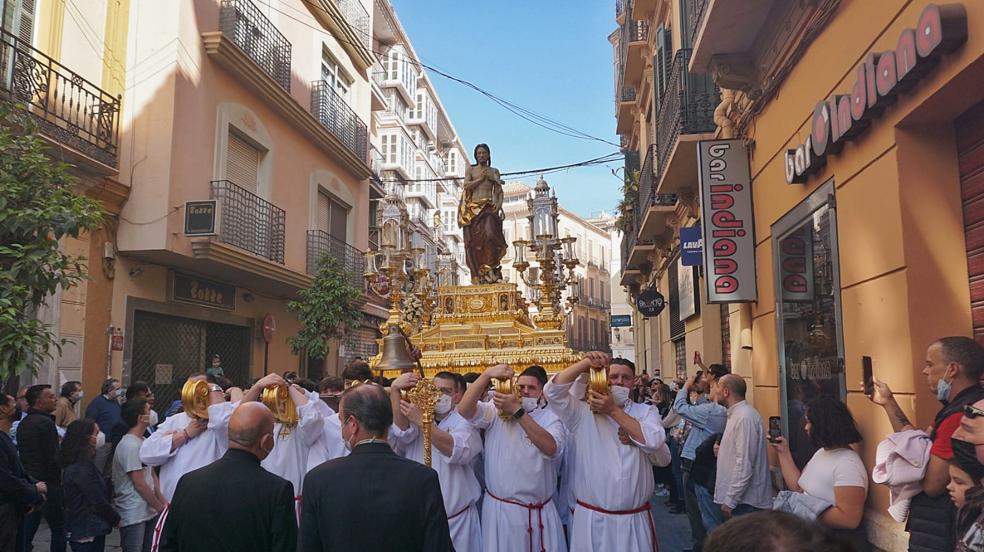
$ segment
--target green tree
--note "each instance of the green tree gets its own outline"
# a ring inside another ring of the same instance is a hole
[[[46,147],[39,135],[36,123],[23,107],[0,101],[0,378],[5,379],[28,368],[35,372],[45,360],[53,358],[53,351],[60,353],[65,340],[58,338],[49,326],[35,317],[38,309],[60,289],[68,289],[86,278],[85,258],[65,254],[58,246],[61,239],[98,228],[104,214],[97,201],[77,193],[77,179],[68,172],[68,165],[54,160],[45,153]]]
[[[325,255],[319,260],[318,269],[311,287],[299,292],[299,300],[288,302],[288,309],[296,314],[302,326],[298,334],[288,340],[291,349],[296,354],[306,350],[309,358],[324,359],[330,351],[330,340],[336,338],[345,338],[350,329],[359,328],[363,318],[359,307],[362,301],[362,290],[352,284],[353,274],[341,267],[337,259],[329,255]]]

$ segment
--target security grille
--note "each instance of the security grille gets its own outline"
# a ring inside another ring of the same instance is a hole
[[[722,350],[722,357],[721,361],[723,365],[730,368],[731,366],[731,336],[730,325],[729,304],[720,304],[721,328]]]
[[[675,352],[675,357],[676,377],[682,380],[687,380],[686,351],[686,347],[685,338],[682,337],[673,341]]]
[[[194,373],[202,373],[209,366],[211,355],[220,354],[224,375],[239,387],[248,384],[250,359],[250,331],[249,327],[222,324],[141,311],[135,314],[133,334],[133,352],[129,382],[144,381],[150,385],[156,396],[155,409],[162,414],[173,401],[180,398],[180,390],[188,376]]]

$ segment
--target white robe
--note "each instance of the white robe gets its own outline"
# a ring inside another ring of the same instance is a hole
[[[268,456],[261,462],[261,466],[268,471],[285,479],[292,483],[296,501],[303,495],[303,479],[307,472],[310,450],[317,440],[322,436],[324,421],[316,403],[310,401],[297,408],[298,422],[294,428],[285,428],[284,424],[278,422],[274,424],[274,447]]]
[[[541,452],[532,442],[518,422],[502,420],[495,406],[489,403],[478,403],[475,417],[469,421],[478,428],[486,430],[485,449],[485,480],[489,496],[484,499],[481,515],[484,552],[508,552],[529,550],[555,552],[565,552],[567,548],[562,525],[553,496],[556,491],[558,460],[562,456],[566,443],[566,431],[557,416],[549,410],[540,407],[527,414],[552,436],[557,446],[557,452],[550,457]],[[499,500],[495,497],[526,505],[542,505],[542,508],[530,508]]]
[[[619,514],[599,512],[576,503],[572,524],[570,548],[571,552],[624,550],[641,551],[656,550],[655,527],[649,506],[654,487],[651,457],[664,444],[665,434],[658,411],[652,406],[630,402],[623,407],[629,415],[639,421],[645,441],[624,445],[619,441],[617,424],[611,417],[593,414],[586,403],[575,398],[571,391],[571,384],[557,385],[552,380],[543,388],[550,408],[554,410],[570,433],[570,439],[579,444],[574,465],[573,489],[576,500],[610,512],[629,511],[645,506],[645,510],[632,514]]]
[[[560,466],[559,484],[556,499],[558,510],[562,523],[570,528],[572,521],[575,500],[573,492],[573,483],[576,448],[576,442],[568,436],[564,449]],[[579,399],[584,396],[588,382],[588,374],[581,374],[571,386],[571,392],[575,398]],[[568,530],[568,545],[570,535]]]
[[[192,421],[192,417],[183,412],[172,415],[159,425],[158,429],[143,441],[139,454],[142,463],[151,466],[160,466],[159,480],[163,498],[170,503],[179,480],[184,474],[205,466],[219,459],[228,450],[228,425],[232,412],[239,403],[224,402],[207,407],[209,417],[207,429],[175,450],[171,450],[172,434],[182,432]]]
[[[320,398],[317,393],[308,393],[309,403],[313,402],[324,422],[322,426],[321,433],[309,450],[307,466],[307,472],[327,461],[349,454],[341,438],[341,425],[337,413]]]
[[[438,428],[451,434],[454,442],[451,456],[446,456],[432,443],[432,467],[438,474],[452,541],[457,552],[482,552],[481,524],[476,504],[481,496],[481,489],[473,470],[472,463],[483,447],[477,428],[469,424],[456,410],[436,424]],[[394,425],[389,439],[396,444],[394,450],[412,460],[423,463],[423,432],[412,423],[405,432]]]

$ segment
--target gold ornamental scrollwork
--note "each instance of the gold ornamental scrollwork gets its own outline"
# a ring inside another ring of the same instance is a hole
[[[434,420],[434,409],[439,398],[442,392],[436,387],[430,379],[423,378],[411,389],[406,392],[407,399],[422,412],[422,426],[421,431],[423,432],[424,460],[425,465],[430,466],[432,461],[431,448],[431,426]]]

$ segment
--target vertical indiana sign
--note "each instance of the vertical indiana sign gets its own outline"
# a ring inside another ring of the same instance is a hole
[[[749,162],[747,147],[742,140],[712,140],[698,142],[698,172],[700,184],[706,293],[708,303],[755,302],[757,298],[754,230]]]

